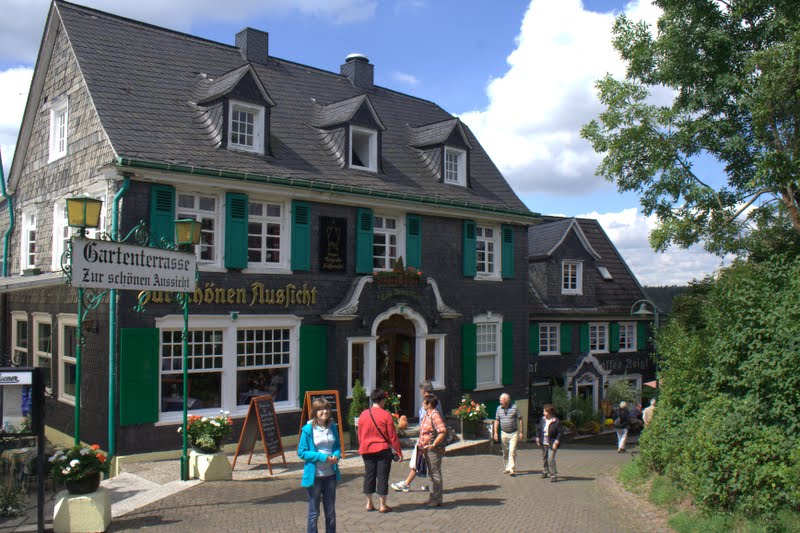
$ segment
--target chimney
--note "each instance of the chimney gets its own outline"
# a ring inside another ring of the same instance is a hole
[[[246,61],[255,63],[266,64],[268,56],[268,33],[248,27],[236,34],[235,44],[239,49],[242,56]]]
[[[351,83],[355,86],[365,89],[369,89],[373,88],[374,66],[369,63],[368,57],[362,54],[355,53],[347,56],[345,63],[340,66],[340,73],[350,79]]]

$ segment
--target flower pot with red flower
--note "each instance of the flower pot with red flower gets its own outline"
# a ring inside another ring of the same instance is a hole
[[[109,470],[109,465],[107,461],[107,455],[99,449],[99,445],[95,444],[90,446],[75,446],[66,451],[58,450],[48,460],[52,466],[52,473],[54,481],[58,484],[63,483],[70,494],[87,494],[97,491],[103,474],[107,474]]]
[[[229,412],[224,411],[220,411],[220,415],[213,417],[205,417],[194,415],[189,417],[187,425],[187,439],[189,444],[196,452],[204,454],[212,454],[218,452],[231,432],[233,423],[229,416]],[[177,428],[180,434],[183,428]]]

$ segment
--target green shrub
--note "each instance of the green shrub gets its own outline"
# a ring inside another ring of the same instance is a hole
[[[666,507],[671,510],[685,498],[685,492],[678,488],[670,478],[661,475],[657,475],[652,478],[652,482],[648,499],[650,502],[662,507]]]
[[[605,394],[605,397],[616,409],[621,401],[632,403],[636,400],[636,392],[628,379],[620,379],[613,382],[608,388]]]
[[[25,491],[17,488],[0,489],[0,516],[9,517],[15,517],[23,515],[25,512],[27,504],[27,497]]]

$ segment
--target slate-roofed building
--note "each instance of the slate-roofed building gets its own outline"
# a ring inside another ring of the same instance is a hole
[[[249,28],[236,35],[234,47],[64,2],[52,3],[8,181],[12,217],[3,218],[1,230],[12,229],[7,263],[9,276],[0,281],[4,308],[3,346],[19,360],[50,369],[48,426],[72,435],[75,394],[76,291],[63,283],[61,260],[73,232],[65,220],[65,199],[84,194],[104,200],[101,228],[88,236],[122,238],[141,220],[147,221],[153,244],[173,240],[175,218],[191,218],[201,222],[201,242],[194,249],[200,277],[190,305],[188,407],[198,415],[230,411],[239,428],[252,395],[273,393],[282,435],[297,434],[304,391],[336,389],[345,402],[357,378],[369,389],[389,384],[402,395],[402,409],[413,415],[419,406],[417,382],[430,378],[448,409],[467,391],[479,400],[496,400],[501,388],[527,406],[528,287],[528,227],[539,220],[516,196],[467,126],[434,103],[374,85],[374,66],[362,55],[349,56],[336,74],[271,56],[267,33]],[[183,385],[181,361],[182,315],[171,292],[145,294],[145,312],[133,313],[139,294],[119,289],[114,310],[104,303],[88,315],[83,356],[81,439],[106,445],[109,423],[117,425],[117,454],[177,448]],[[422,272],[418,283],[390,284],[373,273],[388,270],[399,260]],[[109,389],[116,389],[118,399],[109,406]]]
[[[590,399],[595,409],[599,409],[607,386],[617,379],[629,379],[637,391],[641,391],[643,383],[654,379],[654,366],[651,354],[652,347],[649,339],[654,309],[648,306],[651,316],[636,314],[639,309],[635,304],[647,298],[636,278],[597,221],[590,219],[549,217],[540,224],[529,228],[529,285],[531,296],[530,326],[531,380],[531,395],[533,410],[551,400],[552,391],[556,386],[565,388],[569,397],[579,396]]]

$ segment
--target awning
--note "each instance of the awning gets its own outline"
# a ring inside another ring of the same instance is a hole
[[[646,382],[642,385],[653,388],[658,388],[658,381],[656,380],[652,381]]]

